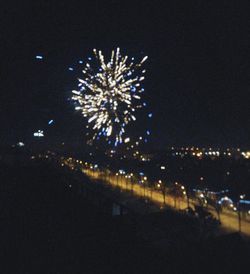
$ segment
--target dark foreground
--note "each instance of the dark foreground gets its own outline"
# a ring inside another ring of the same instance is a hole
[[[65,171],[44,163],[30,165],[13,167],[1,166],[0,173],[0,235],[1,247],[0,254],[1,258],[0,273],[33,273],[58,273],[62,274],[89,273],[242,273],[244,268],[247,274],[249,267],[249,244],[241,239],[240,235],[236,234],[194,243],[185,244],[181,247],[175,248],[175,238],[171,244],[171,248],[167,245],[157,245],[138,236],[136,224],[132,222],[126,217],[114,217],[104,214],[102,210],[86,201],[76,190],[71,174]],[[179,231],[179,239],[186,231]]]

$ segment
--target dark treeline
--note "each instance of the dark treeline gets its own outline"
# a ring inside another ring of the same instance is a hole
[[[246,258],[250,248],[238,236],[217,240],[212,240],[187,246],[184,242],[180,245],[181,234],[186,234],[181,229],[181,218],[171,217],[173,221],[165,224],[166,230],[171,227],[171,231],[178,227],[175,238],[171,239],[172,245],[171,249],[163,243],[156,245],[141,238],[135,233],[134,225],[121,218],[113,218],[87,202],[79,195],[71,173],[64,169],[58,169],[47,163],[40,162],[35,164],[17,165],[11,166],[1,165],[0,179],[1,185],[0,197],[1,203],[1,261],[6,263],[1,264],[1,272],[7,273],[119,273],[148,273],[204,273],[208,270],[215,271],[222,269],[235,273],[239,265],[243,266],[246,262]],[[153,218],[154,222],[148,226],[157,228],[162,221],[162,217]],[[174,248],[175,242],[180,244]]]

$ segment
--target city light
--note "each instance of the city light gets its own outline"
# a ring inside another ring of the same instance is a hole
[[[160,179],[154,184],[150,184],[150,180],[143,171],[136,175],[133,173],[126,173],[122,168],[118,172],[114,172],[113,175],[117,180],[112,180],[112,171],[107,170],[111,176],[105,177],[105,180],[116,187],[123,188],[127,190],[130,184],[133,190],[133,194],[141,196],[143,189],[144,194],[142,195],[148,199],[155,199],[159,202],[160,201],[163,203],[167,202],[170,206],[169,201],[164,198],[167,192],[168,197],[173,197],[170,199],[177,199],[186,206],[190,204],[193,205],[202,203],[207,209],[209,212],[211,206],[210,199],[214,200],[216,204],[220,206],[221,210],[220,215],[226,216],[226,210],[230,210],[234,212],[238,211],[237,207],[229,196],[225,195],[230,190],[226,189],[219,191],[213,191],[206,189],[193,189],[194,194],[193,196],[191,192],[187,197],[187,191],[185,190],[185,186],[180,184],[179,182],[175,182],[175,186],[179,186],[178,187],[182,192],[177,191],[177,188],[175,188],[175,194],[170,194],[172,193],[167,191],[173,187],[167,185],[163,185],[163,181]],[[86,162],[82,164],[90,171],[89,175],[93,176],[97,179],[99,175],[97,174],[103,174],[99,169],[95,168],[98,164],[89,164]],[[240,204],[240,213],[243,209],[245,206],[245,211],[248,217],[250,214],[250,201],[241,199],[237,202]],[[72,163],[79,164],[83,161],[76,159],[69,157],[67,161],[61,162],[69,166],[71,170],[76,170],[76,166]],[[133,176],[139,180],[128,180]],[[236,214],[231,216],[237,220],[238,216]],[[144,191],[148,188],[151,188],[150,192]],[[238,197],[242,198],[246,194],[242,194]],[[119,185],[118,182],[118,176],[120,176],[119,179]],[[162,194],[159,196],[160,192]],[[161,192],[158,190],[162,190]]]
[[[23,142],[19,142],[18,141],[17,146],[22,147],[25,145]]]
[[[33,136],[36,137],[44,137],[44,135],[43,130],[38,130],[38,131],[33,133]]]
[[[42,60],[43,58],[43,56],[41,55],[36,55],[36,59]]]

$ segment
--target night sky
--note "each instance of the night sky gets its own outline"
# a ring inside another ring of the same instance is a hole
[[[101,49],[108,54],[115,47],[119,46],[123,53],[140,58],[143,54],[150,56],[146,66],[147,72],[145,86],[148,102],[154,114],[152,127],[153,141],[163,146],[180,145],[249,146],[250,134],[250,114],[249,101],[250,79],[250,4],[243,5],[243,1],[228,1],[149,1],[142,1],[138,4],[120,1],[82,1],[78,3],[70,1],[43,1],[42,5],[38,0],[31,3],[20,1],[2,5],[0,15],[1,28],[0,32],[1,38],[0,49],[1,65],[0,70],[1,84],[0,101],[1,143],[5,143],[32,139],[33,132],[39,128],[46,129],[48,120],[54,119],[55,123],[50,131],[51,138],[68,138],[81,137],[84,133],[81,117],[75,113],[68,99],[71,95],[71,90],[76,87],[78,73],[68,71],[68,66],[74,66],[79,59],[86,59],[92,52],[93,48]],[[43,61],[35,60],[35,55],[44,55]]]

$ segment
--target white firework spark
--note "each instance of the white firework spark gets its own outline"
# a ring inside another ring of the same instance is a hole
[[[76,101],[77,105],[75,109],[81,111],[83,116],[86,117],[88,123],[87,128],[93,127],[90,133],[92,140],[103,136],[107,141],[112,142],[116,145],[119,143],[128,142],[129,138],[126,133],[126,126],[130,123],[136,120],[136,109],[144,107],[144,104],[141,103],[141,93],[145,90],[141,87],[141,83],[144,79],[144,74],[146,70],[142,68],[142,64],[147,60],[147,55],[138,63],[134,63],[132,58],[129,60],[128,56],[122,57],[119,48],[112,51],[111,57],[109,61],[105,62],[104,56],[101,51],[93,50],[96,63],[95,65],[86,64],[83,70],[83,78],[79,79],[78,90],[72,90],[73,95],[72,99]]]

